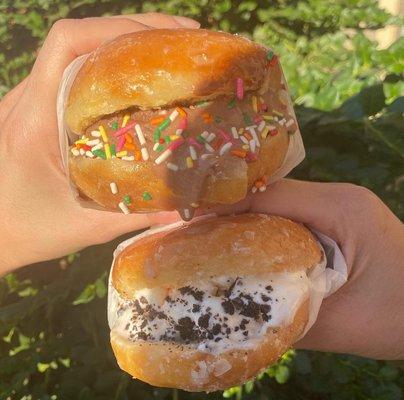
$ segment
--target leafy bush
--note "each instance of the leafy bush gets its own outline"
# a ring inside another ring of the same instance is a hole
[[[147,11],[162,11],[196,17],[206,27],[243,33],[272,46],[279,54],[297,105],[297,112],[307,151],[307,158],[294,173],[297,178],[324,181],[347,181],[367,186],[379,195],[400,218],[404,218],[404,187],[403,172],[404,144],[402,115],[404,108],[402,75],[404,55],[403,41],[399,40],[388,49],[381,50],[363,34],[365,29],[376,29],[398,21],[377,7],[376,0],[337,0],[330,2],[312,0],[240,1],[177,0],[140,2],[95,0],[16,0],[0,2],[0,95],[5,93],[28,73],[34,59],[36,50],[53,22],[59,18]],[[113,250],[122,238],[111,243],[94,247],[62,259],[35,265],[0,280],[0,399],[100,399],[220,399],[224,397],[242,399],[399,399],[403,398],[404,372],[392,364],[352,356],[290,350],[276,366],[271,367],[255,381],[222,393],[194,394],[155,388],[134,380],[118,369],[108,342],[109,333],[106,321],[106,278]]]

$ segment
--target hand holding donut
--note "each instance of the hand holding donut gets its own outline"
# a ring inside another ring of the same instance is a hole
[[[39,52],[37,59],[29,76],[0,101],[0,218],[2,222],[0,241],[2,256],[0,263],[0,275],[26,264],[58,257],[90,245],[108,241],[126,232],[146,227],[156,222],[167,222],[177,218],[175,213],[143,214],[128,216],[82,208],[73,198],[61,164],[55,106],[58,87],[64,70],[70,62],[78,56],[92,51],[102,43],[125,33],[154,28],[177,28],[186,27],[199,28],[197,22],[187,18],[152,13],[140,15],[121,16],[110,18],[88,18],[80,20],[61,20],[54,25]]]
[[[375,194],[366,188],[350,184],[338,183],[317,183],[283,179],[276,183],[264,193],[250,196],[236,206],[225,207],[215,210],[220,214],[227,214],[235,212],[272,214],[288,218],[305,224],[327,235],[336,241],[344,254],[349,270],[348,282],[334,294],[324,300],[315,324],[301,341],[297,343],[297,347],[307,349],[355,354],[376,359],[404,359],[403,339],[404,335],[404,293],[403,289],[404,277],[404,225]]]
[[[134,215],[84,208],[73,197],[60,158],[55,107],[58,87],[64,70],[71,61],[120,35],[157,28],[199,28],[199,23],[185,18],[154,14],[59,21],[51,30],[40,52],[30,75],[0,101],[0,217],[2,224],[0,239],[0,275],[27,264],[58,257],[96,243],[106,242],[126,232],[178,220],[177,213],[159,210],[182,209],[185,220],[192,217],[189,206],[203,209],[220,204],[231,204],[245,197],[248,190],[256,192],[235,205],[213,208],[220,215],[239,213],[258,213],[278,215],[303,223],[331,237],[340,245],[350,269],[349,281],[343,288],[324,302],[316,324],[297,345],[304,348],[351,353],[378,358],[400,359],[404,357],[403,338],[404,227],[375,195],[352,185],[316,183],[281,180],[264,193],[264,176],[277,170],[286,154],[292,128],[296,123],[284,100],[269,93],[269,103],[276,106],[279,115],[248,122],[244,114],[252,109],[256,113],[266,102],[264,92],[256,96],[254,91],[275,87],[267,78],[268,55],[252,43],[242,46],[243,39],[220,33],[190,31],[189,36],[201,46],[210,38],[213,48],[222,41],[222,46],[209,54],[217,67],[223,66],[221,55],[232,54],[231,45],[245,56],[242,70],[225,70],[220,79],[213,79],[214,87],[204,86],[191,71],[207,62],[206,56],[192,56],[186,80],[176,69],[177,63],[170,65],[168,74],[157,71],[153,83],[170,74],[177,83],[167,87],[162,84],[156,88],[163,95],[154,97],[149,85],[141,92],[142,80],[131,82],[134,97],[147,108],[163,97],[171,109],[144,112],[127,103],[121,87],[107,87],[111,80],[106,74],[99,76],[91,58],[85,66],[87,74],[79,78],[66,116],[78,139],[70,148],[70,174],[82,193],[108,210],[134,211]],[[229,247],[240,245],[232,240],[238,233],[248,240],[255,235],[278,238],[275,255],[265,243],[251,245],[252,256],[243,257],[232,254],[223,261],[215,222],[205,224],[201,236],[212,242],[211,250],[203,251],[198,240],[188,238],[186,229],[166,238],[166,246],[177,245],[172,253],[166,253],[162,263],[170,272],[155,271],[144,254],[160,247],[150,247],[150,237],[136,248],[137,263],[122,257],[114,276],[114,285],[121,296],[131,303],[120,310],[135,309],[140,325],[146,320],[140,309],[162,304],[171,312],[171,301],[196,299],[185,312],[198,313],[204,306],[206,313],[198,317],[198,346],[206,345],[204,334],[211,342],[249,334],[243,308],[256,284],[245,265],[252,259],[256,260],[253,273],[261,273],[260,260],[271,256],[282,268],[279,272],[298,273],[287,279],[304,279],[305,272],[322,261],[321,253],[310,234],[304,228],[277,218],[269,218],[261,225],[258,217],[236,217],[227,218],[222,241]],[[238,383],[245,361],[249,377],[293,343],[302,331],[307,319],[305,290],[299,299],[301,306],[289,324],[278,325],[272,321],[271,341],[252,353],[231,355],[225,360],[215,358],[211,387],[202,366],[195,372],[197,381],[202,376],[201,386],[192,381],[181,386],[192,391]],[[139,371],[137,362],[152,356],[158,359],[166,350],[166,341],[181,339],[195,342],[195,330],[188,315],[175,319],[176,332],[159,332],[159,327],[150,327],[149,338],[142,327],[130,326],[134,338],[159,344],[150,352],[113,334],[112,341],[118,360],[124,369],[148,381],[169,386],[181,375],[181,370],[172,370],[172,375],[146,367]],[[186,127],[178,123],[184,111],[200,130],[214,118],[207,112],[201,111],[195,97],[179,104],[181,98],[197,86],[203,105],[222,112],[230,122],[257,124],[233,130],[223,129],[218,136],[205,131],[194,137],[183,134]],[[210,167],[209,159],[226,154],[232,148],[234,157],[214,166],[204,197],[195,196],[188,182],[198,180],[189,172],[198,158]],[[263,322],[271,316],[265,298],[271,298],[272,286],[268,283],[250,303]],[[211,326],[204,320],[210,311],[199,299],[213,294],[226,317]],[[177,33],[166,31],[163,45],[154,31],[125,38],[147,38],[164,49],[164,43],[177,43]],[[194,278],[199,272],[204,279],[204,295],[189,288],[183,278]],[[230,114],[235,102],[227,97],[228,82],[235,82],[240,115]],[[107,110],[103,101],[88,89],[96,87],[96,93],[112,94],[118,108]],[[143,296],[132,298],[140,283],[148,290],[155,286],[157,275],[160,285],[150,299]],[[125,47],[124,39],[118,50],[101,54],[101,59],[114,65]],[[223,266],[235,280],[211,282],[212,274]],[[306,250],[305,255],[283,263],[279,257],[287,259],[296,243]],[[160,197],[152,195],[132,183],[157,184]],[[189,270],[195,253],[215,270],[200,271],[198,262]],[[128,123],[135,130],[141,149],[133,144],[125,129]],[[175,138],[160,133],[175,120],[178,124]],[[229,371],[229,364],[236,374],[221,382],[219,377]],[[131,197],[141,195],[147,203],[131,203]],[[146,52],[147,42],[138,41],[137,51]],[[181,62],[179,46],[172,46],[171,50]],[[199,363],[201,355],[193,351],[191,362]],[[174,149],[185,143],[189,144],[171,158]],[[126,78],[133,76],[130,64],[122,63],[128,68]],[[192,55],[192,43],[184,41],[187,51]],[[153,153],[152,163],[138,165],[136,161],[148,161]],[[239,305],[236,324],[232,308]],[[151,63],[143,67],[145,72],[155,67]],[[180,171],[179,179],[173,179],[171,173]],[[275,91],[278,95],[285,89],[281,84]],[[205,93],[215,94],[211,104]],[[100,83],[99,87],[86,80],[91,78]],[[272,131],[275,138],[263,143]],[[232,305],[225,303],[233,292]],[[254,326],[252,313],[247,322]],[[250,64],[252,52],[257,63]],[[214,78],[207,67],[206,77]],[[312,249],[313,257],[307,257],[308,249]],[[154,140],[146,145],[145,136]],[[262,146],[259,156],[253,151]],[[136,214],[137,211],[151,211],[147,214]],[[236,279],[241,272],[246,279]],[[159,291],[167,296],[161,301]],[[98,182],[93,176],[104,176]],[[178,159],[186,162],[181,168]]]

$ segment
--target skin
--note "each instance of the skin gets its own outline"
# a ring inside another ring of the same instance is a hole
[[[52,27],[29,76],[0,101],[0,218],[2,222],[0,236],[0,276],[28,264],[59,257],[91,245],[109,241],[122,234],[160,223],[168,223],[178,219],[177,213],[134,214],[128,215],[82,208],[72,196],[60,159],[55,108],[58,85],[65,67],[76,57],[91,51],[103,42],[125,33],[154,27],[177,28],[182,26],[198,28],[200,23],[186,18],[151,13],[103,18],[90,18],[79,20],[60,20]],[[316,350],[351,353],[381,359],[404,359],[404,236],[404,226],[376,195],[364,188],[348,184],[302,182],[284,179],[272,185],[266,192],[249,196],[237,205],[212,210],[220,215],[238,212],[256,212],[280,215],[303,223],[333,238],[339,245],[347,261],[349,269],[349,280],[341,289],[324,301],[315,325],[296,347]]]
[[[329,236],[337,242],[345,257],[349,272],[348,282],[339,290],[323,301],[318,318],[315,324],[296,347],[315,350],[348,353],[379,359],[404,359],[404,225],[374,193],[363,187],[342,183],[317,183],[283,179],[269,187],[266,192],[250,196],[236,206],[224,207],[214,210],[219,215],[234,212],[254,212],[278,215],[303,223]]]
[[[91,245],[109,241],[123,233],[147,227],[153,224],[171,222],[179,217],[174,213],[163,213],[126,216],[122,214],[81,208],[72,195],[61,163],[55,105],[59,83],[64,70],[77,56],[90,52],[102,43],[122,34],[157,27],[163,28],[200,27],[198,22],[182,17],[175,17],[154,13],[135,15],[128,15],[109,18],[88,18],[80,20],[60,20],[51,29],[39,53],[30,75],[3,98],[0,105],[0,215],[2,222],[0,240],[2,255],[0,262],[0,275],[26,264],[55,258]]]

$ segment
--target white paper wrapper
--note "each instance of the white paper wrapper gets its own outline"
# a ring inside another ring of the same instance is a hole
[[[68,171],[67,166],[68,166],[67,161],[69,146],[71,142],[77,139],[77,135],[70,132],[65,123],[64,116],[65,105],[70,91],[70,89],[79,70],[89,55],[88,53],[77,58],[72,62],[69,65],[64,72],[59,86],[57,98],[57,115],[60,147],[62,159],[66,172]]]
[[[65,168],[66,174],[69,177],[68,164],[68,156],[69,148],[78,137],[77,135],[69,131],[66,125],[64,116],[66,101],[68,97],[70,89],[77,74],[85,60],[90,54],[80,56],[76,59],[65,69],[59,88],[57,100],[57,112],[60,147],[63,164]],[[286,156],[281,166],[272,176],[268,177],[268,184],[273,182],[285,176],[303,160],[305,156],[305,150],[299,128],[298,127],[294,134],[290,136],[290,141]],[[96,202],[91,200],[82,198],[76,186],[69,180],[71,190],[77,200],[83,207],[99,209],[103,209]],[[296,116],[294,112],[293,107],[289,100],[288,109],[296,121]],[[282,73],[282,82],[289,94],[286,82]],[[122,212],[117,206],[116,212]]]
[[[336,242],[327,236],[317,231],[313,231],[321,244],[325,255],[324,262],[319,264],[311,270],[308,276],[309,280],[310,306],[308,323],[299,339],[305,335],[315,322],[323,299],[335,292],[347,281],[348,271],[347,265],[344,257]],[[117,315],[119,296],[111,284],[111,276],[114,265],[113,261],[110,273],[109,281],[108,300],[108,321],[111,331],[117,324]],[[179,222],[171,225],[153,228],[142,233],[119,244],[114,253],[114,261],[119,254],[127,247],[146,236],[161,231],[166,231],[183,226],[187,222]],[[212,218],[216,215],[207,215],[199,218]],[[254,345],[253,339],[249,345]],[[293,318],[292,314],[289,318]],[[196,218],[191,223],[195,222]]]

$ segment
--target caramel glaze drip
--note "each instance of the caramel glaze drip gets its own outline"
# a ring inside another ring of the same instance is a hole
[[[289,97],[279,68],[274,68],[272,73],[278,76],[272,76],[269,70],[269,86],[254,92],[244,93],[242,100],[234,94],[207,102],[197,103],[192,105],[154,110],[129,109],[100,119],[86,129],[84,136],[90,140],[94,140],[91,132],[99,129],[100,125],[104,127],[110,145],[118,146],[118,139],[115,134],[121,127],[126,114],[127,125],[138,123],[147,142],[142,146],[134,127],[127,132],[133,140],[132,144],[127,142],[122,150],[126,150],[129,156],[135,155],[135,161],[128,160],[124,162],[144,162],[153,163],[157,176],[162,179],[175,195],[174,206],[184,220],[190,220],[203,195],[204,184],[209,176],[224,173],[230,169],[237,175],[239,170],[240,175],[246,176],[246,163],[254,162],[259,154],[261,142],[280,132],[294,133],[297,127]],[[167,120],[174,110],[179,110],[180,114],[163,129],[160,129],[160,144],[156,145],[156,128],[164,122],[152,124],[156,119]],[[156,160],[176,139],[183,143],[177,148],[161,164],[156,164]],[[180,127],[185,114],[187,123],[180,136],[175,135]],[[265,133],[257,129],[262,121],[271,128]],[[140,151],[142,147],[147,149],[149,159],[145,160]],[[221,149],[230,141],[232,146],[225,152]],[[255,133],[259,143],[253,144],[252,129]],[[205,135],[215,134],[204,139],[200,137],[206,131]],[[238,134],[233,134],[235,127]]]

